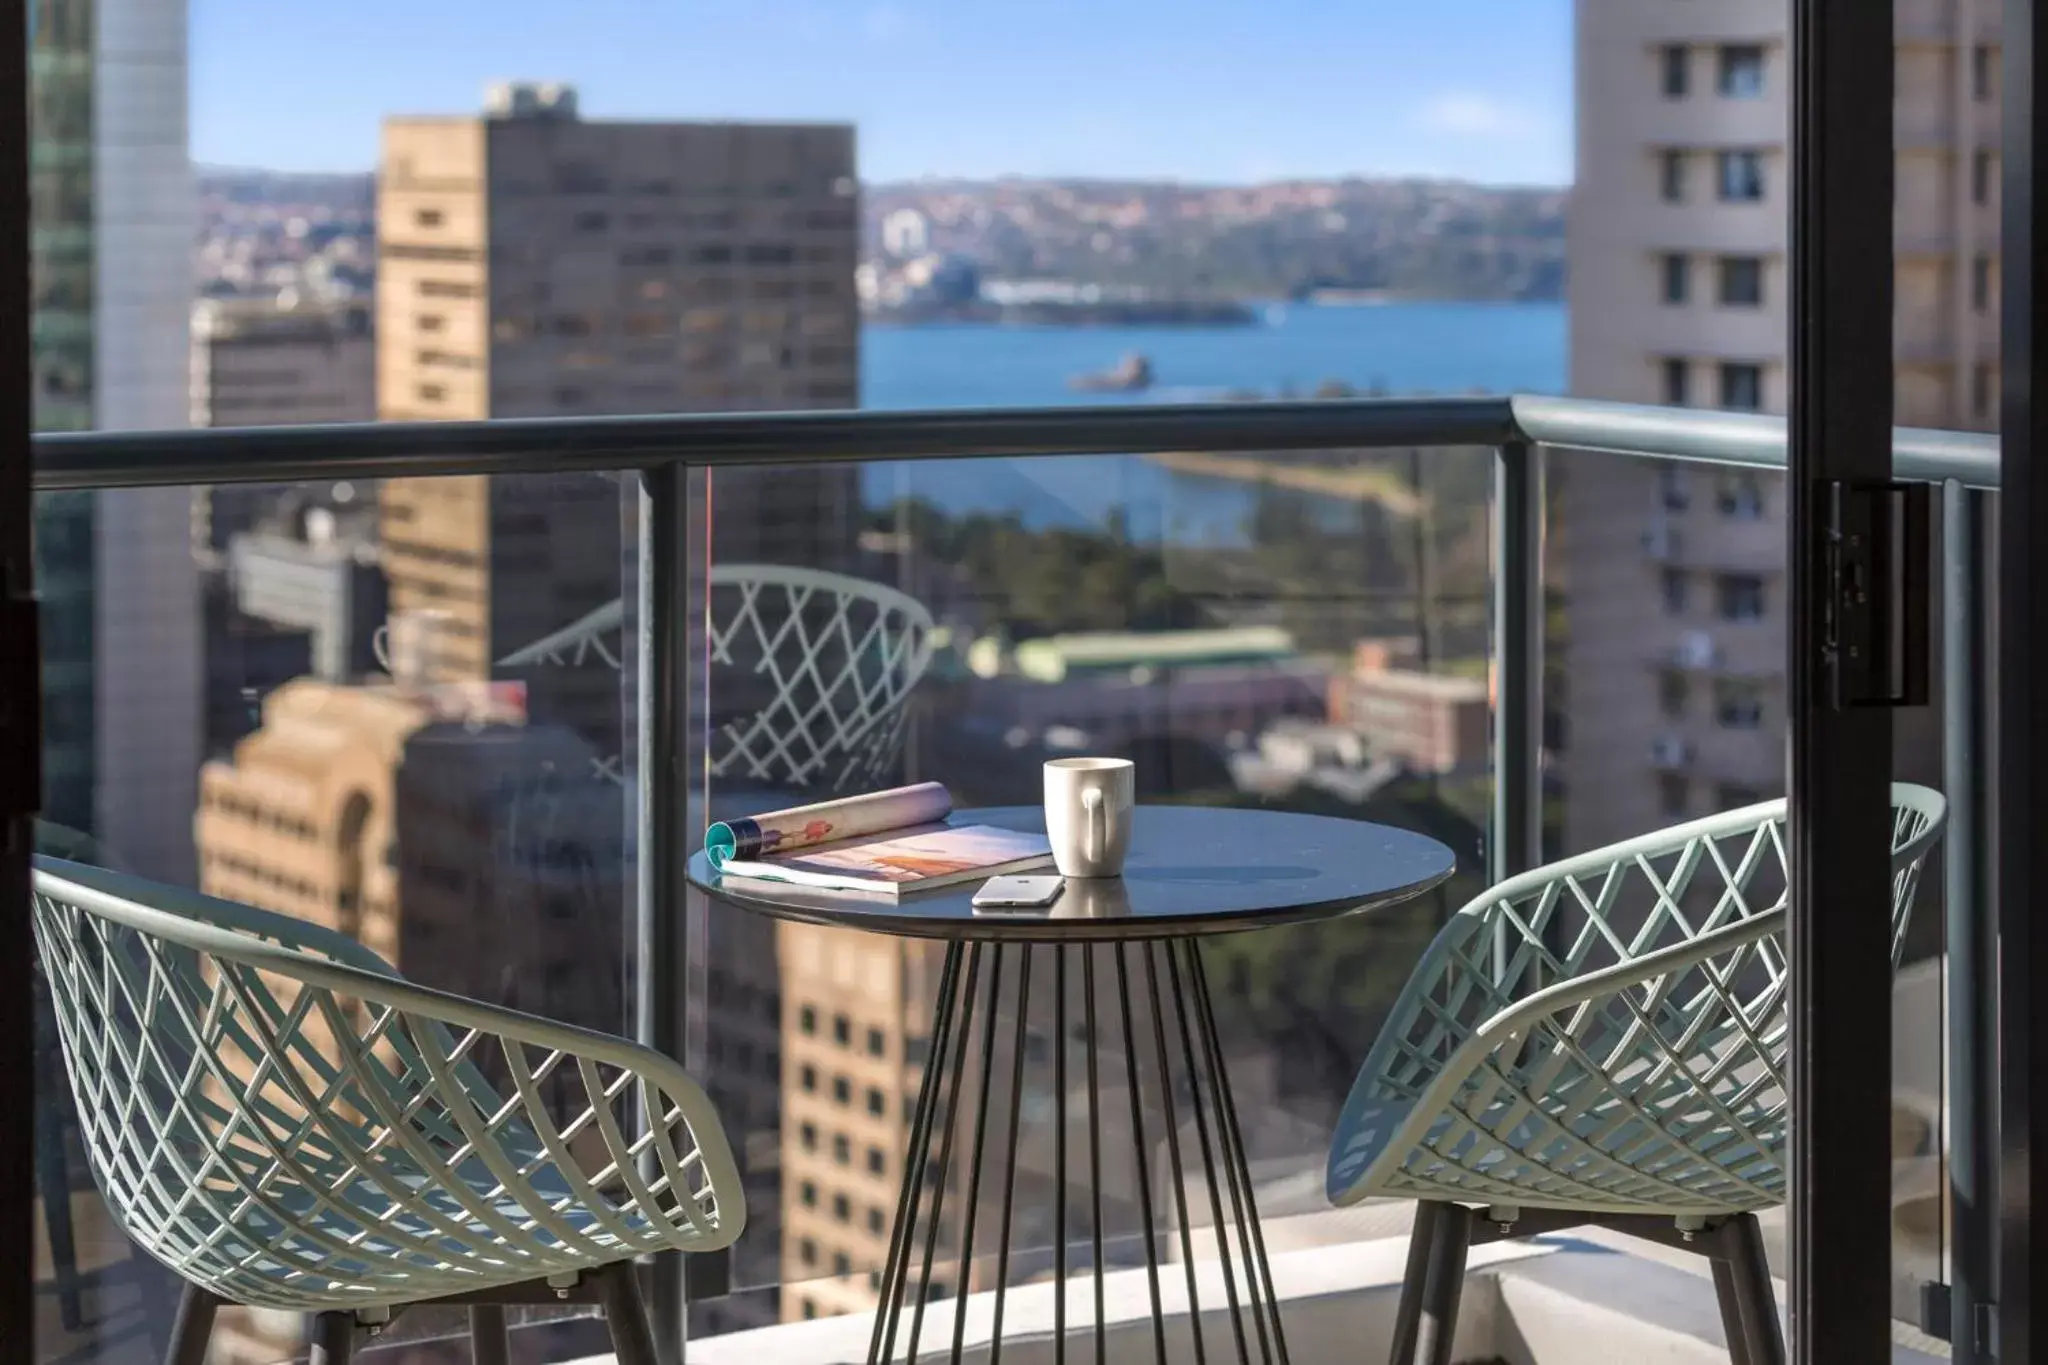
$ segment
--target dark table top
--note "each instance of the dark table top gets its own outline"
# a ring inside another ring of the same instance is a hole
[[[781,918],[908,937],[1045,941],[1124,940],[1220,933],[1327,919],[1402,903],[1446,880],[1454,870],[1455,856],[1441,843],[1416,833],[1367,822],[1280,812],[1202,807],[1140,806],[1136,811],[1131,850],[1121,879],[1068,879],[1064,894],[1048,909],[1002,915],[975,914],[970,901],[983,879],[894,898],[720,876],[700,850],[689,860],[689,882],[725,904]],[[1040,806],[956,811],[950,822],[1043,831]]]

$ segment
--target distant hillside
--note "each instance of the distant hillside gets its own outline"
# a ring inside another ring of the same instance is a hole
[[[931,249],[975,257],[985,277],[1070,279],[1086,283],[1133,285],[1167,292],[1261,298],[1292,297],[1317,289],[1380,291],[1400,298],[1553,300],[1564,293],[1564,188],[1502,188],[1443,181],[1354,179],[1215,186],[1139,181],[1001,179],[993,181],[926,181],[868,186],[864,202],[869,250],[878,250],[880,220],[897,209],[916,209],[927,217]]]
[[[251,168],[201,166],[195,172],[201,199],[237,204],[326,205],[346,214],[367,213],[375,207],[375,177],[373,173],[300,173]]]

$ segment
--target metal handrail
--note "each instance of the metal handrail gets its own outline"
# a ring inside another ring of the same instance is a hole
[[[1538,396],[1464,397],[1049,408],[705,414],[44,434],[34,438],[34,484],[38,491],[201,484],[610,470],[680,464],[703,468],[1074,454],[1527,445],[1616,452],[1645,457],[1784,468],[1787,424],[1779,417]],[[1896,473],[1900,478],[1997,488],[1999,447],[1996,436],[1902,428],[1895,433]]]

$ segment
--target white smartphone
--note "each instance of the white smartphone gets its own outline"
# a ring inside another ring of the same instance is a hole
[[[990,878],[975,893],[970,904],[976,912],[1037,909],[1052,905],[1064,891],[1065,879],[1059,875],[1011,875]]]

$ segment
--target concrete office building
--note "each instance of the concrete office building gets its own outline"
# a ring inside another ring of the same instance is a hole
[[[184,425],[193,192],[186,142],[186,15],[183,0],[38,0],[30,6],[31,218],[36,424],[42,430],[175,428]],[[188,498],[182,489],[50,494],[36,500],[37,577],[43,612],[45,715],[44,819],[91,836],[104,860],[169,881],[191,880],[190,822],[200,750],[200,606],[197,574],[186,553]]]
[[[374,352],[369,305],[358,302],[281,304],[273,299],[203,299],[192,308],[191,425],[223,427],[369,421],[376,417]]]
[[[1708,6],[1577,0],[1577,170],[1569,237],[1571,390],[1577,396],[1782,413],[1786,396],[1789,53],[1783,0],[1728,0]],[[1786,716],[1783,479],[1572,453],[1559,459],[1561,569],[1570,607],[1566,848],[1579,849],[1782,791]],[[1896,415],[1901,424],[1987,428],[1997,413],[2000,5],[1990,0],[1901,0],[1897,6]]]

